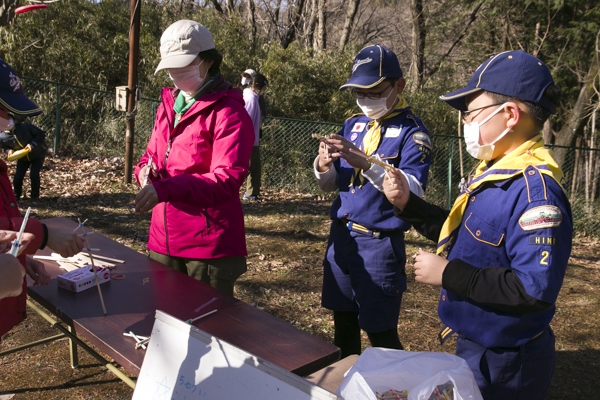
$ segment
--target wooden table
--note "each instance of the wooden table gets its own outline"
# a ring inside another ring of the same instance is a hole
[[[100,284],[107,312],[104,316],[96,286],[79,293],[57,288],[57,280],[53,278],[49,286],[28,288],[28,295],[72,328],[77,335],[84,338],[113,359],[133,375],[138,376],[145,354],[144,350],[134,348],[135,341],[122,333],[131,331],[141,336],[150,336],[154,321],[155,311],[159,309],[183,321],[215,309],[219,311],[194,323],[196,327],[282,368],[302,376],[308,375],[340,359],[340,350],[335,346],[296,328],[288,323],[232,297],[225,295],[209,286],[161,264],[98,233],[87,236],[91,247],[100,249],[97,254],[126,261],[112,270],[112,276],[123,274],[125,278]],[[64,218],[54,218],[42,221],[48,226],[74,229],[78,223]],[[54,261],[43,261],[53,277],[64,272]],[[194,311],[214,298],[217,298],[202,310]],[[45,250],[37,253],[47,255],[51,252]]]

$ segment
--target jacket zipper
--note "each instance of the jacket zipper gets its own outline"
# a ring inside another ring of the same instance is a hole
[[[163,210],[165,237],[166,255],[170,256],[169,239],[168,229],[167,222],[167,206],[166,202],[163,206]],[[164,160],[164,166],[165,172],[167,169],[167,163],[171,148],[173,140],[173,138],[169,138],[167,150],[166,149]]]

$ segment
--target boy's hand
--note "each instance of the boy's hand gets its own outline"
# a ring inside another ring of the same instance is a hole
[[[85,239],[70,230],[62,228],[56,228],[48,227],[48,231],[47,246],[58,253],[63,257],[70,257],[80,252],[84,248]]]
[[[415,280],[418,282],[440,287],[442,286],[442,279],[444,270],[448,263],[448,260],[435,254],[429,253],[419,249],[419,253],[416,257],[414,266],[416,275]]]
[[[12,242],[17,238],[18,232],[11,231],[5,230],[0,230],[0,253],[9,253],[12,246]],[[17,255],[20,255],[27,246],[36,236],[30,233],[24,232],[21,237],[21,243]]]
[[[391,171],[387,171],[383,184],[383,191],[387,198],[393,205],[401,210],[405,208],[410,196],[410,188],[407,180],[400,170],[395,170]]]

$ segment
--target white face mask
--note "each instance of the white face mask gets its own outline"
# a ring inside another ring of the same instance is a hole
[[[14,122],[13,118],[10,117],[7,119],[0,117],[0,132],[9,131],[11,131],[14,127]]]
[[[506,102],[500,106],[492,113],[490,115],[480,122],[473,121],[473,122],[463,124],[464,136],[467,152],[474,158],[487,161],[492,159],[493,153],[495,148],[495,144],[511,130],[510,128],[505,129],[492,143],[485,145],[479,145],[480,131],[479,127],[484,124],[503,109],[506,104]]]
[[[199,66],[202,64],[203,60],[199,64],[193,65],[189,65],[185,67],[179,68],[168,69],[169,75],[175,86],[182,91],[191,94],[196,92],[202,85],[205,79],[200,76]]]
[[[391,94],[394,90],[392,89],[386,98],[374,99],[370,99],[366,97],[361,99],[356,99],[357,104],[361,109],[364,114],[368,117],[372,119],[377,119],[382,117],[387,114],[391,110],[387,106],[387,101]]]
[[[249,85],[251,81],[249,78],[243,77],[241,81],[241,84],[244,85]]]

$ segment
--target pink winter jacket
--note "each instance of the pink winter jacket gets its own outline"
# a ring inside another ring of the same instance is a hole
[[[5,230],[19,231],[23,220],[19,210],[17,204],[8,175],[6,163],[0,159],[0,199],[2,202],[0,209],[0,229]],[[26,317],[26,303],[27,293],[26,289],[27,285],[25,278],[23,284],[23,290],[20,295],[12,297],[7,297],[0,300],[0,336],[6,333]],[[29,243],[23,252],[18,258],[22,265],[25,265],[26,259],[25,254],[34,254],[41,245],[45,243],[45,231],[41,223],[34,218],[29,218],[26,227],[24,231],[35,234],[35,239]]]
[[[148,246],[150,250],[166,255],[187,258],[208,259],[247,255],[243,214],[239,193],[240,188],[247,174],[254,140],[254,132],[252,122],[244,107],[243,97],[220,76],[209,92],[202,95],[184,114],[177,126],[173,128],[175,115],[173,107],[177,93],[176,89],[166,88],[162,89],[162,102],[158,108],[153,131],[146,150],[135,169],[135,177],[139,180],[139,172],[151,156],[158,169],[158,176],[148,177],[156,189],[159,203],[152,209]]]

